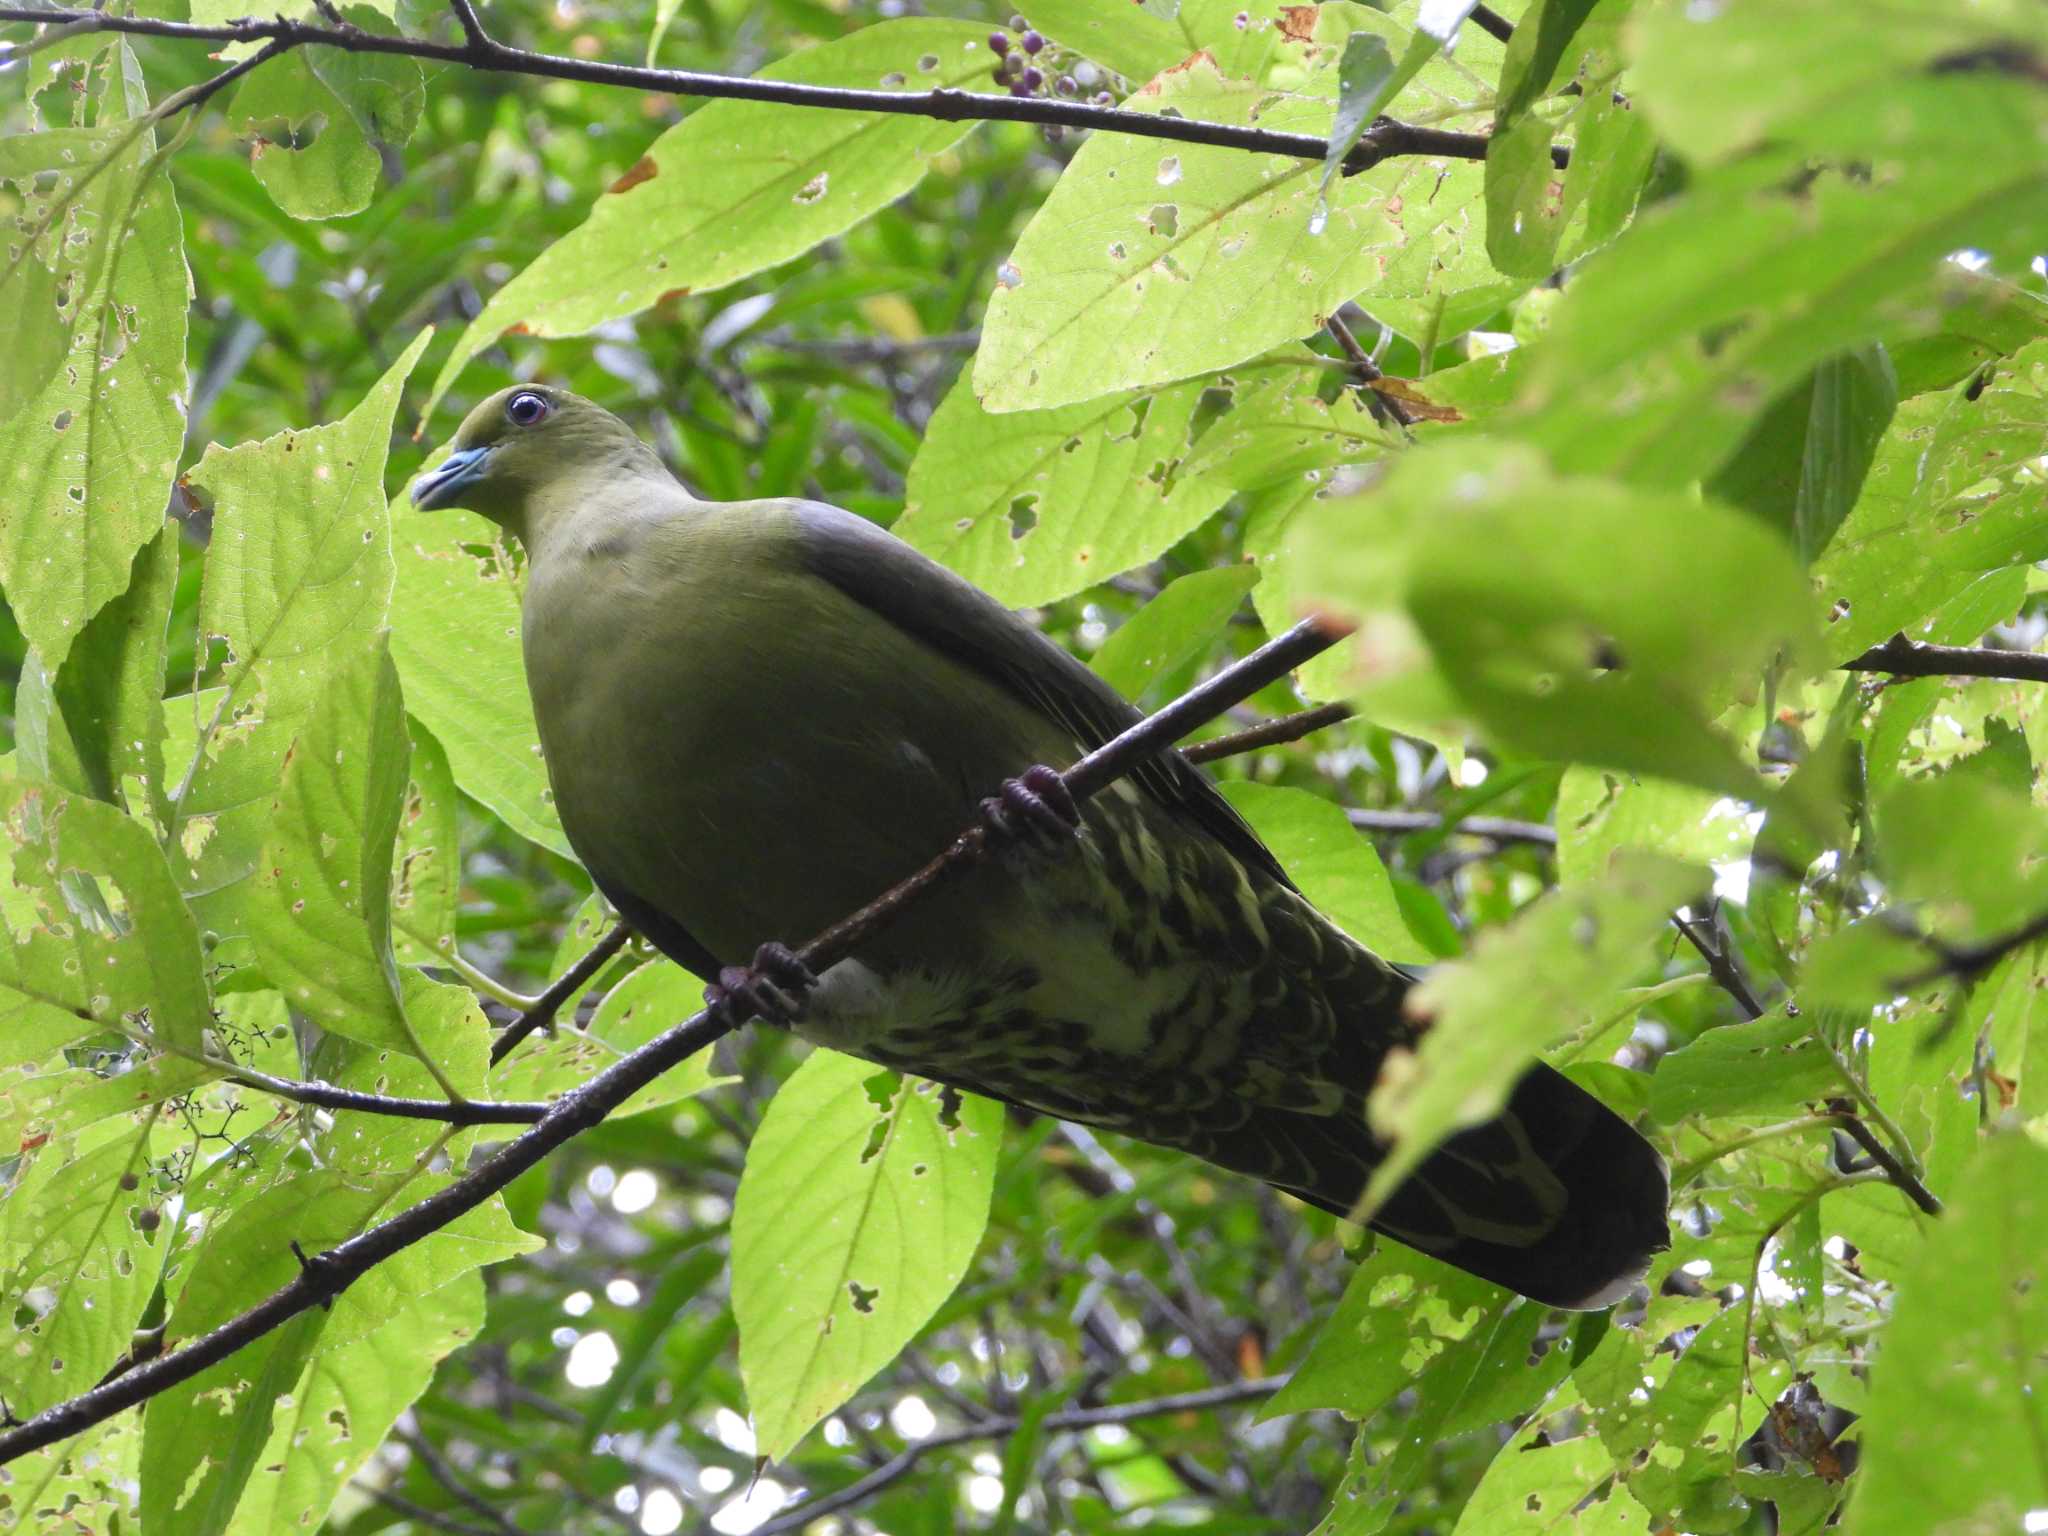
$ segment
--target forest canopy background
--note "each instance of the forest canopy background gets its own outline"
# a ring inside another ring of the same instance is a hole
[[[245,20],[232,0],[135,0],[89,12],[0,6],[0,586],[10,747],[0,779],[1,1531],[1013,1530],[1778,1532],[2048,1529],[2048,1008],[2043,998],[2048,372],[2048,13],[2024,0],[1540,0],[1525,7],[1048,0],[1009,10],[941,3],[321,4]],[[1431,1035],[1371,1109],[1404,1158],[1485,1110],[1538,1053],[1643,1125],[1673,1164],[1672,1249],[1613,1314],[1557,1315],[1181,1158],[948,1096],[760,1029],[696,1053],[497,1186],[580,1083],[675,1043],[702,984],[616,932],[555,821],[518,660],[519,555],[480,519],[391,501],[475,400],[538,376],[617,409],[706,497],[811,495],[867,514],[1033,617],[1133,700],[1154,708],[1314,610],[1358,623],[1356,637],[1202,730],[1210,738],[1326,701],[1322,731],[1220,758],[1227,792],[1327,912],[1383,955],[1430,963]],[[182,1376],[182,1348],[226,1325],[245,1346]],[[318,1260],[390,1239],[375,1268]]]

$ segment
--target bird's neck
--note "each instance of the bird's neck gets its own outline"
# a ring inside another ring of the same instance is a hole
[[[694,504],[693,499],[651,452],[634,443],[642,457],[637,461],[628,457],[561,475],[527,499],[521,526],[515,530],[536,565],[570,555],[585,555],[593,545],[631,535],[640,527]]]

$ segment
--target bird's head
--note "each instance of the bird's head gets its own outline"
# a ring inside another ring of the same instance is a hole
[[[414,481],[410,500],[422,510],[457,507],[476,511],[524,539],[551,504],[573,499],[579,484],[595,477],[642,473],[669,478],[660,462],[623,421],[595,403],[564,389],[527,383],[502,390],[477,405],[461,423],[441,463]]]

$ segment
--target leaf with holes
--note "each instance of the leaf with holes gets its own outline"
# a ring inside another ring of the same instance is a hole
[[[436,382],[429,412],[468,362],[512,325],[539,336],[568,336],[647,307],[671,291],[708,292],[793,258],[849,228],[906,193],[972,125],[894,113],[806,111],[770,102],[722,100],[701,107],[654,142],[646,156],[596,202],[588,219],[495,293],[457,344]],[[905,18],[876,23],[769,64],[759,78],[880,91],[992,92],[985,28],[946,19]]]
[[[1964,1171],[1937,1232],[1898,1284],[1895,1317],[1883,1336],[1861,1431],[1864,1454],[1856,1498],[1845,1527],[1865,1536],[1906,1536],[1931,1531],[2023,1531],[2030,1512],[2048,1508],[2048,1324],[2048,1268],[2040,1235],[2048,1229],[2048,1152],[2018,1131],[1993,1136]]]
[[[1312,331],[1345,300],[1365,292],[1407,251],[1423,249],[1446,222],[1469,216],[1480,187],[1477,173],[1460,177],[1450,161],[1424,155],[1399,157],[1332,185],[1325,220],[1312,228],[1320,170],[1318,161],[1104,133],[1083,145],[999,271],[973,373],[973,388],[992,413],[1053,407],[1224,368]],[[1125,104],[1131,110],[1327,136],[1334,108],[1335,69],[1324,69],[1287,92],[1224,75],[1205,53],[1155,78]]]
[[[1197,380],[1156,392],[1137,391],[1050,410],[991,415],[981,407],[964,375],[932,418],[909,473],[905,509],[894,532],[1012,606],[1046,602],[1083,590],[1162,553],[1208,517],[1230,494],[1227,484],[1184,472],[1204,385]]]
[[[195,498],[212,507],[214,520],[200,604],[200,634],[226,646],[213,689],[172,703],[166,757],[172,791],[171,851],[179,879],[207,926],[222,934],[243,933],[250,875],[255,871],[286,752],[319,698],[333,657],[366,646],[384,628],[392,589],[392,562],[383,475],[401,388],[432,336],[424,330],[343,420],[225,449],[211,445],[188,478]]]
[[[0,263],[0,312],[8,315],[8,364],[0,369],[0,581],[16,621],[50,667],[58,666],[86,623],[106,602],[128,589],[135,553],[161,528],[183,441],[186,321],[190,284],[167,162],[156,160],[154,135],[138,122],[106,121],[102,125],[0,138],[0,184],[11,191],[9,223],[25,232]],[[108,83],[104,101],[120,100],[120,86]]]
[[[53,1142],[32,1156],[0,1210],[0,1305],[11,1320],[6,1407],[24,1419],[93,1387],[126,1351],[163,1268],[166,1238],[150,1163],[156,1116],[145,1113],[86,1150],[76,1143]]]
[[[740,1362],[761,1455],[782,1459],[817,1421],[838,1406],[912,1339],[963,1276],[985,1227],[1003,1121],[1001,1106],[820,1049],[778,1091],[748,1150],[733,1217],[733,1302],[740,1333]]]

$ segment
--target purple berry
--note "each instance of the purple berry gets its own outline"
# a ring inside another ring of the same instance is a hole
[[[1008,75],[1000,62],[991,71],[991,77],[997,84],[1005,84],[1008,80]]]
[[[1027,29],[1028,24],[1026,18],[1020,14],[1013,14],[1009,20],[1009,26],[1012,31],[1021,32]]]
[[[998,31],[990,34],[988,41],[989,49],[999,57],[1007,53],[1010,45],[1010,39],[1006,33]]]
[[[1020,81],[1010,83],[1009,94],[1015,98],[1024,99],[1029,98],[1032,94],[1029,88]]]
[[[1115,103],[1114,98],[1111,92],[1105,90],[1097,93],[1091,100],[1091,104],[1100,107],[1112,107]]]
[[[1002,66],[1007,76],[1013,79],[1021,75],[1025,67],[1025,63],[1022,55],[1013,53],[1004,57]]]
[[[1077,83],[1071,75],[1061,75],[1055,83],[1055,89],[1059,95],[1070,97],[1074,96],[1079,88]]]
[[[1046,39],[1034,30],[1027,30],[1022,34],[1021,45],[1026,53],[1037,55],[1046,45]]]
[[[1044,77],[1041,71],[1034,67],[1027,67],[1021,77],[1021,82],[1027,91],[1035,92],[1044,85]]]

